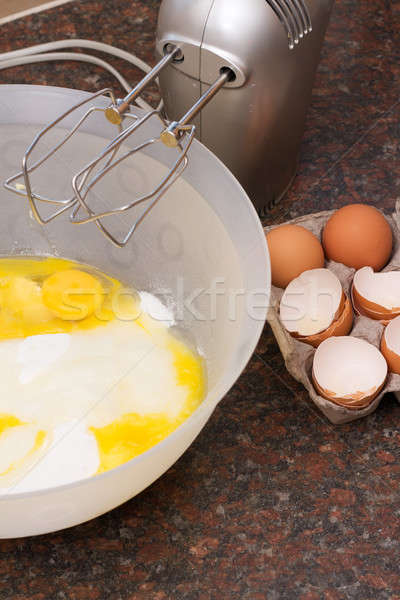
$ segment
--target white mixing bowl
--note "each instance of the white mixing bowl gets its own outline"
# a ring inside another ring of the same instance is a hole
[[[129,244],[123,249],[114,248],[99,232],[95,225],[72,226],[64,216],[45,227],[38,225],[30,216],[26,200],[0,188],[0,255],[34,254],[57,255],[94,265],[141,290],[146,290],[163,298],[174,311],[178,326],[189,339],[193,339],[205,356],[208,374],[208,392],[204,401],[191,417],[166,439],[143,454],[116,469],[85,480],[47,490],[0,497],[0,538],[34,535],[62,529],[96,517],[130,499],[152,483],[178,459],[200,432],[218,403],[237,379],[251,356],[263,328],[270,291],[270,266],[264,233],[254,208],[240,185],[220,161],[198,142],[194,142],[190,152],[190,163],[183,176],[159,202],[139,227]],[[4,180],[20,169],[22,156],[29,143],[41,127],[87,94],[81,92],[49,87],[0,85],[0,181]],[[59,162],[55,161],[43,177],[48,189],[64,191],[67,171],[87,163],[94,150],[114,133],[100,112],[87,121],[71,147]],[[136,171],[128,165],[119,178],[115,177],[104,183],[102,198],[110,194],[126,194],[141,180],[140,187],[156,176],[167,160],[164,147],[155,147],[141,158]],[[129,214],[125,214],[120,226],[129,224]],[[143,135],[153,135],[151,122]],[[72,118],[62,126],[70,126],[77,118]]]

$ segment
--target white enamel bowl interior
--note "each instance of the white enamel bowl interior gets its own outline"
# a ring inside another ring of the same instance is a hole
[[[115,248],[99,232],[95,225],[72,226],[64,216],[43,228],[30,217],[26,200],[0,187],[0,251],[2,255],[40,254],[66,257],[94,265],[140,290],[146,290],[162,297],[174,308],[180,330],[201,349],[206,359],[208,374],[208,394],[203,403],[189,419],[165,440],[147,452],[116,469],[92,478],[52,489],[0,498],[0,537],[19,537],[59,530],[91,519],[125,502],[151,484],[173,464],[198,435],[218,403],[238,377],[251,356],[263,328],[270,285],[270,269],[267,248],[261,224],[245,192],[224,165],[199,143],[195,142],[190,151],[190,164],[181,180],[161,199],[124,249]],[[0,86],[0,182],[20,169],[22,155],[35,134],[46,124],[87,94],[45,86]],[[102,147],[114,132],[101,113],[96,113],[85,125],[61,159],[52,163],[42,178],[49,190],[63,192],[68,168],[86,164],[96,146]],[[110,195],[127,194],[139,178],[151,181],[165,160],[165,149],[157,147],[139,159],[139,168],[127,165],[121,178],[111,178],[99,194],[101,201]],[[215,302],[209,300],[214,296],[204,293],[214,285],[225,292],[217,295]],[[191,295],[195,296],[191,306],[183,307],[182,298],[189,299]],[[120,224],[130,223],[130,216],[126,214]],[[151,135],[151,123],[144,135]],[[61,124],[67,128],[75,120]],[[256,294],[265,291],[264,297]]]

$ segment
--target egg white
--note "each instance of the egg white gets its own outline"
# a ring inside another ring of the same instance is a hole
[[[99,458],[95,437],[89,428],[106,426],[129,412],[143,415],[163,413],[174,419],[183,408],[187,397],[187,388],[177,386],[173,354],[168,348],[166,326],[157,326],[150,332],[136,323],[115,320],[95,329],[78,331],[71,334],[55,334],[31,336],[24,339],[5,340],[0,342],[0,414],[12,414],[25,424],[8,430],[0,436],[0,454],[7,457],[0,466],[0,494],[27,491],[71,482],[95,474],[98,468]],[[46,431],[46,441],[33,459],[11,473],[4,473],[11,465],[16,463],[32,449],[37,431]]]

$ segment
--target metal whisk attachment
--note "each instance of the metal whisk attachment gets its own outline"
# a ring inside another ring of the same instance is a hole
[[[34,217],[42,226],[69,210],[69,217],[72,224],[79,225],[94,222],[105,236],[114,244],[119,247],[125,246],[142,220],[182,173],[188,164],[188,152],[194,138],[195,130],[193,119],[224,85],[236,76],[230,69],[223,69],[216,80],[195,104],[179,121],[168,123],[158,109],[137,115],[129,110],[130,105],[170,62],[180,57],[181,51],[177,46],[169,46],[164,57],[123,100],[117,100],[112,90],[108,88],[94,94],[75,105],[58,117],[38,133],[24,154],[21,171],[9,178],[4,184],[5,188],[23,197],[27,198]],[[108,121],[117,127],[117,134],[95,158],[91,160],[72,177],[72,194],[62,198],[52,198],[36,191],[32,182],[32,175],[60,150],[93,114],[103,112]],[[159,143],[170,148],[172,163],[164,176],[148,191],[135,195],[129,202],[115,208],[100,207],[99,197],[95,192],[97,185],[112,173],[114,169],[126,161],[128,166],[135,155]],[[53,146],[42,154],[38,159],[31,161],[32,154],[43,137],[78,110],[82,111],[89,104],[89,108],[79,118],[76,124]],[[135,207],[140,208],[127,232],[118,236],[103,222],[113,216],[122,215]],[[148,139],[140,139],[141,127],[151,119],[156,119],[159,124],[159,133]],[[108,96],[110,104],[106,107],[93,103],[101,96]],[[129,148],[123,144],[133,136],[140,138],[133,148],[130,140]],[[53,211],[45,215],[41,212],[45,205],[54,207]]]
[[[117,136],[100,154],[72,178],[72,185],[77,203],[74,207],[70,217],[72,223],[79,225],[95,222],[108,239],[119,247],[123,247],[129,240],[140,223],[156,203],[182,174],[188,163],[187,154],[195,135],[195,126],[191,124],[193,119],[211,99],[232,76],[232,71],[222,72],[214,83],[192,108],[177,122],[169,124],[163,118],[158,110],[149,112],[140,118],[135,118],[133,124]],[[172,165],[160,182],[149,192],[140,195],[127,204],[110,210],[100,211],[90,205],[87,201],[88,195],[103,178],[124,161],[128,160],[136,154],[157,143],[162,143],[175,153]],[[128,150],[120,156],[116,155],[117,151],[126,140],[137,132],[142,125],[153,116],[157,116],[162,125],[159,135],[141,142],[133,148]],[[128,231],[122,238],[118,239],[105,226],[103,221],[108,217],[123,214],[142,203],[147,203],[143,209],[136,218]],[[106,165],[98,169],[100,163],[106,159]],[[82,218],[78,216],[82,208],[85,214]],[[112,115],[110,110],[108,116],[115,119],[117,114]]]
[[[36,136],[25,152],[22,162],[22,170],[7,179],[4,183],[4,187],[22,197],[28,198],[33,215],[40,224],[45,225],[69,209],[77,202],[74,194],[62,199],[51,198],[33,190],[33,185],[31,179],[32,175],[51,157],[59,151],[61,147],[65,145],[91,115],[104,109],[94,105],[90,107],[78,121],[71,130],[64,135],[59,143],[49,149],[38,159],[31,163],[30,158],[35,149],[44,136],[67,117],[79,109],[92,102],[101,96],[108,96],[112,104],[115,105],[116,101],[113,91],[108,88],[93,94],[87,99],[76,104],[42,129]],[[41,203],[51,205],[56,207],[55,211],[49,215],[45,216],[40,212],[39,205]],[[22,179],[24,183],[18,183]]]

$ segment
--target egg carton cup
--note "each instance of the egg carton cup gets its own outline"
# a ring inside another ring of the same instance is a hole
[[[379,394],[368,407],[360,409],[351,409],[339,406],[318,395],[312,383],[312,366],[315,349],[311,346],[292,337],[283,326],[279,317],[279,306],[284,290],[272,285],[270,307],[267,318],[277,341],[285,362],[286,367],[290,374],[306,388],[312,401],[333,424],[341,424],[353,421],[369,415],[376,409],[387,392],[395,392],[400,403],[400,376],[389,372],[385,385]],[[353,327],[349,335],[366,340],[380,349],[380,342],[384,327],[381,323],[355,313]],[[400,270],[400,198],[396,203],[396,209],[392,216],[385,215],[393,233],[393,249],[390,261],[382,271]],[[284,223],[300,225],[313,233],[320,239],[325,224],[335,211],[333,210],[303,216]],[[341,282],[344,292],[350,297],[351,286],[355,270],[335,261],[326,261],[325,267],[335,273]],[[264,228],[266,233],[278,226],[274,226]]]

